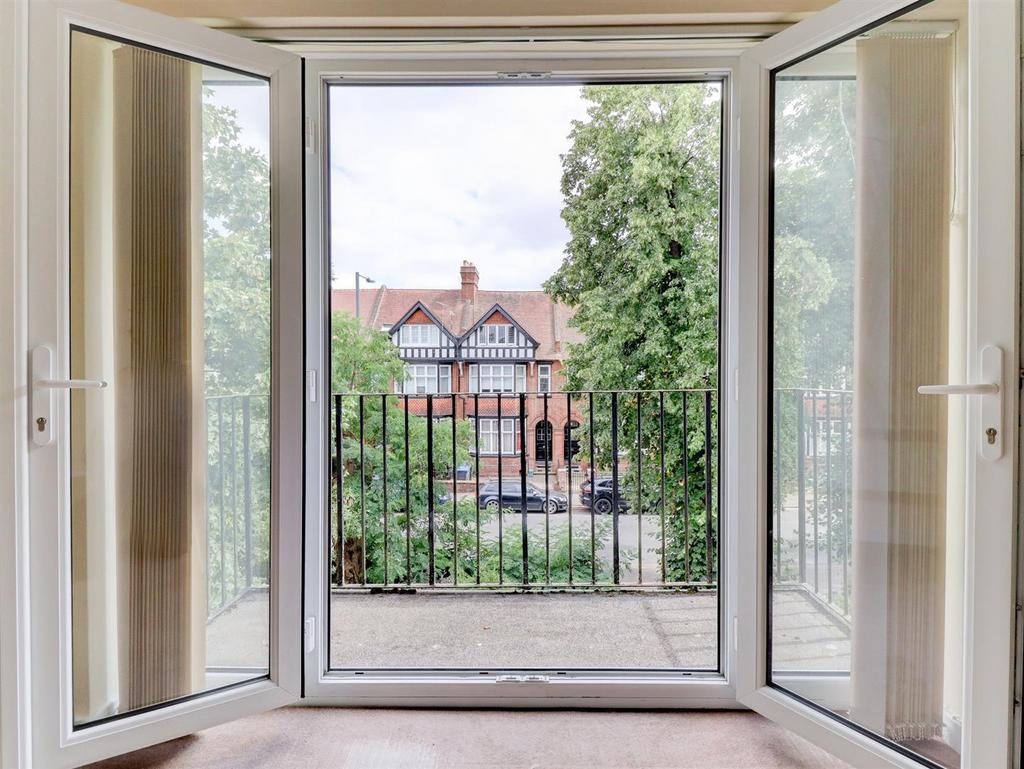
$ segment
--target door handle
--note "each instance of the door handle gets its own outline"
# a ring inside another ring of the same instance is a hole
[[[935,385],[920,385],[917,389],[918,393],[924,395],[994,395],[999,393],[999,385],[994,383],[988,383],[986,384],[957,384]]]
[[[998,460],[1002,456],[1003,446],[1003,400],[1001,396],[1003,380],[1003,356],[1001,348],[991,345],[982,348],[980,358],[980,384],[959,384],[919,385],[916,392],[923,395],[971,395],[994,396],[983,398],[980,409],[981,421],[979,427],[979,452],[983,458],[992,461]]]
[[[62,380],[54,379],[39,379],[34,382],[35,387],[51,389],[102,389],[108,387],[108,382],[104,380],[95,380],[73,379]]]
[[[104,389],[108,387],[108,382],[104,380],[72,379],[52,379],[54,353],[48,345],[41,345],[34,348],[31,353],[31,380],[30,429],[33,445],[45,446],[51,443],[53,438],[52,425],[54,410],[54,390],[95,389]]]

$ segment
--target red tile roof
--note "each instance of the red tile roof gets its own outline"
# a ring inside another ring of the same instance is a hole
[[[490,309],[497,303],[540,344],[535,357],[539,360],[562,360],[567,352],[567,343],[583,342],[583,336],[578,330],[569,326],[572,310],[568,306],[554,301],[544,291],[498,291],[476,290],[474,300],[462,299],[461,289],[398,289],[382,286],[378,288],[360,289],[361,310],[364,326],[379,329],[384,325],[391,325],[401,319],[417,301],[422,302],[453,334],[460,336],[473,326]],[[331,293],[332,310],[355,314],[355,289],[334,289]]]

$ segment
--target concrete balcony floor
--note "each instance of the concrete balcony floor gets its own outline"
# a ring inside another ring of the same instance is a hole
[[[340,669],[437,668],[668,669],[717,670],[717,594],[659,591],[607,593],[497,593],[489,591],[425,592],[406,594],[339,591],[332,595],[330,616],[331,666]],[[849,634],[801,590],[777,590],[774,608],[776,627],[773,659],[777,670],[849,670]],[[236,668],[267,666],[267,593],[254,590],[208,625],[208,666]]]

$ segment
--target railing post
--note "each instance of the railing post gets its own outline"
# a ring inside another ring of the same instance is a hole
[[[573,583],[574,550],[573,543],[573,493],[572,489],[573,481],[573,457],[574,459],[572,428],[573,421],[572,412],[572,396],[570,392],[566,392],[567,406],[567,428],[563,438],[569,442],[567,452],[568,456],[567,467],[567,492],[568,504],[567,508],[568,526],[568,582],[571,587]]]
[[[452,454],[451,479],[452,485],[453,540],[452,571],[454,585],[458,585],[459,558],[458,553],[458,544],[459,540],[458,533],[457,480],[457,446],[456,413],[457,409],[456,394],[451,393],[451,416],[452,438],[451,444]]]
[[[238,482],[237,441],[237,396],[230,396],[231,445],[230,451],[231,473],[231,520],[232,542],[232,601],[236,598],[239,592],[238,533]]]
[[[476,585],[481,584],[481,530],[480,507],[480,454],[479,431],[479,394],[473,393],[474,411],[473,417],[474,427],[475,497],[476,544]]]
[[[403,394],[404,426],[404,454],[405,476],[406,552],[406,585],[412,585],[411,558],[411,520],[412,516],[411,501],[410,449],[409,422],[409,398],[407,394]]]
[[[637,581],[641,585],[643,581],[643,538],[642,529],[643,507],[642,470],[642,420],[641,416],[642,404],[642,391],[638,390],[636,396],[636,480],[637,528],[638,544]]]
[[[503,487],[503,476],[502,461],[503,457],[502,444],[503,433],[502,418],[502,393],[497,392],[497,455],[498,477],[498,526],[499,586],[504,583],[503,531],[504,508]]]
[[[705,535],[706,559],[706,583],[711,584],[714,580],[715,549],[714,544],[714,523],[712,519],[713,505],[713,477],[712,454],[714,443],[712,432],[712,394],[710,390],[705,390],[705,421],[704,425],[705,433]]]
[[[683,476],[683,519],[684,537],[683,541],[684,557],[684,580],[687,584],[692,580],[692,557],[690,523],[689,461],[688,406],[688,392],[684,390],[682,394],[682,429],[683,433],[682,448]]]
[[[359,460],[360,468],[359,472],[360,500],[361,553],[361,582],[364,586],[367,582],[367,556],[366,551],[367,547],[366,524],[365,493],[365,426],[364,395],[360,394],[358,398],[359,444]]]
[[[782,564],[781,559],[781,544],[782,532],[781,525],[782,501],[781,466],[782,453],[781,448],[781,417],[780,413],[781,399],[781,392],[776,390],[773,395],[773,410],[774,450],[774,529],[773,533],[775,556],[775,575],[774,582],[781,581]]]
[[[224,451],[223,398],[218,398],[217,402],[218,422],[218,505],[219,545],[219,571],[220,593],[218,606],[223,607],[227,601],[226,590],[226,561],[225,538],[225,470]]]
[[[797,426],[796,430],[797,462],[798,520],[798,548],[799,564],[798,571],[800,584],[807,584],[806,573],[806,451],[805,404],[805,393],[802,389],[795,391],[797,411]]]
[[[549,420],[548,409],[548,396],[546,392],[541,396],[543,399],[543,421],[545,433],[544,474],[544,493],[545,501],[544,505],[545,523],[545,584],[550,584],[550,516],[548,511],[549,503],[549,475],[550,463],[553,453],[553,438],[554,430]],[[526,443],[524,437],[523,446],[525,452]]]
[[[428,513],[428,585],[435,585],[435,543],[434,539],[435,511],[433,462],[433,397],[427,393],[426,398],[427,424],[427,458],[428,464],[427,473],[428,497],[427,501]]]
[[[667,551],[666,528],[666,475],[665,452],[665,391],[659,391],[659,447],[660,469],[660,502],[659,506],[660,520],[661,550],[661,576],[663,584],[667,582]]]
[[[387,470],[388,445],[387,436],[387,395],[382,393],[381,398],[382,436],[381,440],[382,446],[382,489],[383,543],[383,585],[389,585],[389,529],[388,525],[389,511],[388,507]]]
[[[825,479],[826,491],[825,519],[826,535],[826,566],[827,570],[826,583],[829,603],[831,604],[833,595],[832,552],[833,541],[832,532],[832,417],[831,411],[832,407],[831,391],[826,391],[825,396],[826,419],[825,426],[826,454]]]
[[[589,462],[591,497],[590,508],[591,554],[591,585],[596,584],[596,536],[595,529],[596,525],[595,510],[596,487],[595,482],[595,433],[594,406],[594,393],[589,391],[589,408],[588,412],[589,422]]]
[[[842,469],[843,497],[842,505],[843,513],[843,559],[842,564],[844,605],[843,610],[844,614],[849,613],[849,594],[848,567],[850,554],[849,545],[850,517],[849,498],[848,447],[847,443],[850,434],[848,421],[847,398],[848,393],[843,392],[841,398],[841,432],[840,445]]]
[[[819,563],[819,526],[818,515],[819,511],[818,444],[818,420],[817,411],[818,395],[817,391],[812,391],[811,398],[812,412],[811,431],[812,488],[813,492],[812,524],[813,546],[813,562],[814,572],[813,585],[815,593],[819,593],[820,572]]]
[[[523,585],[529,587],[528,538],[528,508],[527,485],[526,436],[526,418],[525,393],[520,392],[519,397],[520,443],[520,469],[521,491],[522,551]]]
[[[245,395],[243,401],[243,441],[244,535],[246,559],[245,572],[245,589],[251,588],[253,583],[253,548],[251,475],[252,471],[251,452],[251,410],[250,395]]]
[[[340,393],[334,396],[334,453],[338,460],[338,466],[336,483],[338,484],[338,498],[335,504],[338,510],[338,552],[334,559],[338,570],[335,580],[340,587],[345,587],[345,467],[344,442],[341,430],[342,404],[343,397]]]
[[[613,532],[613,584],[620,584],[619,501],[620,497],[619,490],[618,445],[618,393],[614,391],[611,394],[611,461],[613,493],[612,498]],[[592,494],[597,490],[592,489]]]

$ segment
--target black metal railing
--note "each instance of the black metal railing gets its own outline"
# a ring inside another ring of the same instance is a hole
[[[775,390],[773,397],[773,551],[774,581],[777,586],[797,586],[808,592],[841,618],[850,618],[850,604],[852,508],[852,435],[853,395],[851,391],[834,389],[784,389]]]
[[[395,588],[508,588],[644,588],[711,589],[716,586],[718,545],[717,391],[693,390],[467,394],[336,393],[331,403],[331,587],[337,589]],[[562,451],[552,450],[556,438],[562,440]]]
[[[269,450],[268,437],[268,397],[259,395],[242,394],[210,396],[205,399],[207,426],[207,617],[209,621],[234,604],[249,591],[267,586],[269,484],[267,474]]]

